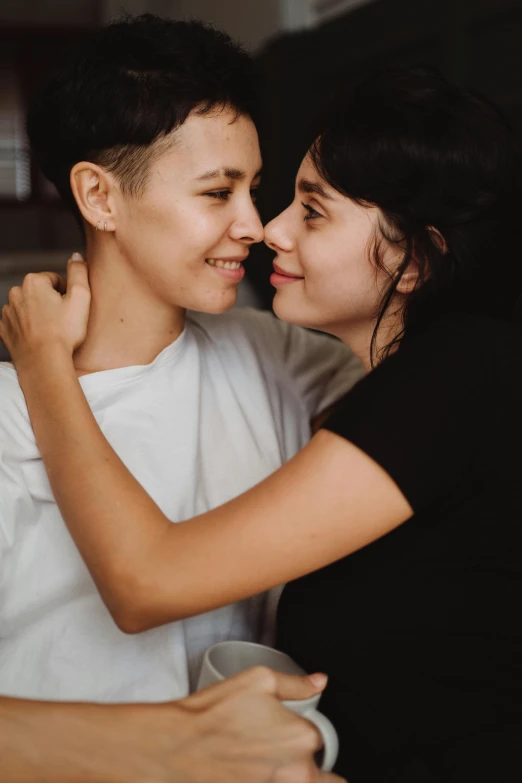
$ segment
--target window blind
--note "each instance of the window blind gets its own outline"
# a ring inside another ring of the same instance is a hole
[[[28,142],[25,130],[25,112],[17,78],[12,68],[5,64],[0,64],[0,198],[22,201],[28,198],[31,194],[31,186],[30,163]]]

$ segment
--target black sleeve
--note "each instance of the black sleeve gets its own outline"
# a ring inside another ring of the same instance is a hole
[[[384,468],[397,484],[416,512],[444,498],[458,483],[464,473],[468,470],[489,427],[488,414],[496,404],[496,379],[502,370],[497,350],[499,338],[494,328],[480,327],[457,318],[405,342],[395,354],[386,359],[347,394],[340,406],[323,426],[351,441]]]

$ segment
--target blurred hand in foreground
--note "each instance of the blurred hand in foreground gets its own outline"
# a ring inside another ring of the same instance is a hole
[[[321,691],[325,682],[315,684],[311,678],[283,675],[264,668],[254,668],[177,702],[162,704],[133,704],[111,705],[34,702],[0,698],[0,783],[119,783],[342,783],[340,777],[319,771],[314,762],[314,754],[322,744],[315,726],[281,705],[282,700],[307,698]]]

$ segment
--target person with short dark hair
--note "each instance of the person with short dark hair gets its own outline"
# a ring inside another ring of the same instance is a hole
[[[42,83],[31,100],[27,120],[27,128],[32,150],[40,168],[79,219],[82,231],[87,227],[71,186],[71,169],[77,162],[87,160],[114,175],[123,195],[139,197],[146,191],[152,164],[167,150],[173,147],[176,140],[172,133],[183,125],[191,114],[206,116],[220,108],[230,111],[229,121],[254,115],[256,94],[251,57],[225,33],[199,21],[175,21],[148,14],[137,17],[127,15],[97,31],[72,49]]]
[[[522,158],[519,142],[499,112],[486,101],[423,69],[398,69],[368,78],[352,91],[343,91],[320,124],[316,139],[298,170],[294,202],[265,228],[266,241],[274,251],[275,311],[280,318],[334,334],[351,346],[368,371],[314,437],[290,462],[243,495],[182,525],[173,526],[124,467],[97,426],[75,376],[71,349],[83,334],[89,307],[74,310],[44,278],[25,284],[13,296],[0,325],[0,336],[12,346],[35,430],[65,520],[112,614],[138,631],[246,597],[287,581],[279,606],[277,643],[306,669],[326,671],[330,682],[320,706],[338,729],[341,747],[337,770],[353,783],[492,783],[516,783],[521,777],[522,697],[522,631],[519,614],[522,592],[522,497],[518,451],[522,436],[522,347],[520,323],[521,280],[519,215],[522,211]],[[71,287],[88,290],[84,264],[71,267]],[[124,562],[115,550],[124,537]],[[34,324],[48,322],[43,336]]]
[[[310,420],[344,393],[363,373],[359,363],[343,343],[279,323],[271,314],[247,309],[232,310],[251,245],[262,240],[263,230],[254,202],[262,167],[257,135],[252,119],[253,91],[249,57],[226,35],[200,22],[175,22],[148,15],[114,23],[98,31],[45,80],[29,110],[28,133],[37,162],[78,216],[86,237],[92,295],[88,334],[75,354],[76,373],[102,429],[129,469],[167,516],[178,522],[219,505],[262,480],[310,439]],[[223,639],[271,640],[276,590],[143,634],[129,635],[115,625],[64,525],[45,472],[15,369],[5,362],[0,368],[0,694],[29,698],[129,702],[182,698],[195,686],[204,649]],[[125,560],[125,535],[114,553]]]

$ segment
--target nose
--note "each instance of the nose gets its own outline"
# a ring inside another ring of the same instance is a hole
[[[293,242],[288,230],[287,225],[288,207],[265,226],[264,239],[266,245],[276,252],[290,252],[293,248]]]
[[[263,226],[256,208],[249,196],[248,202],[242,206],[241,210],[231,227],[230,234],[233,239],[249,244],[257,243],[262,241],[264,237],[264,231]]]

